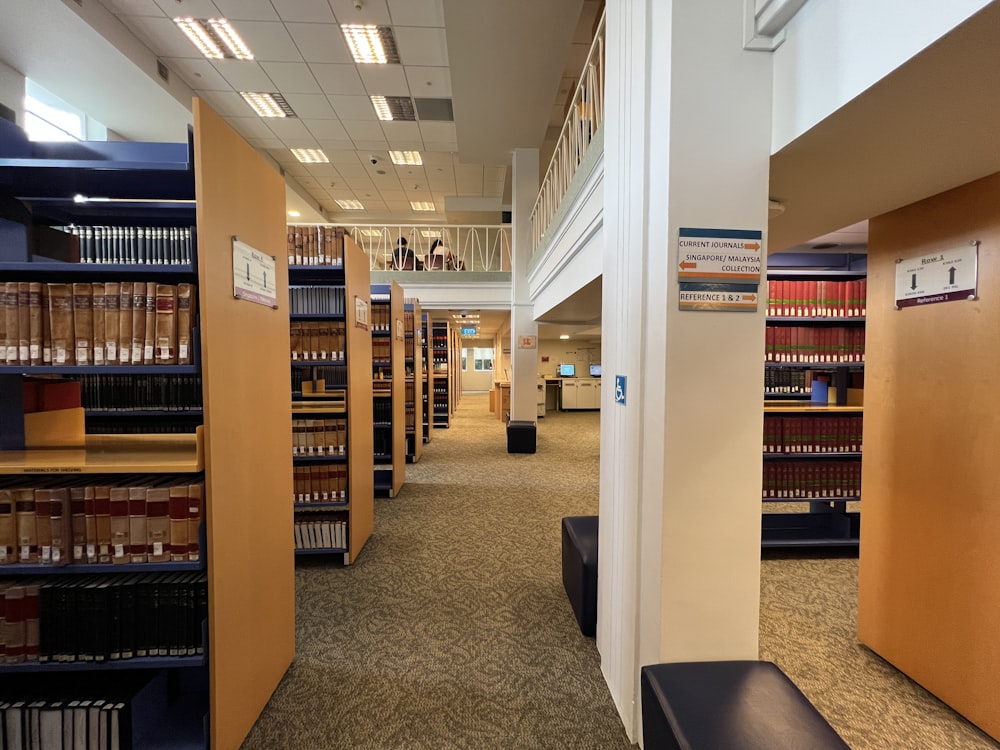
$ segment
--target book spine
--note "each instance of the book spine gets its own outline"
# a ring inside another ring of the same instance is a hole
[[[105,365],[106,343],[106,309],[105,284],[100,282],[91,283],[92,299],[93,333],[91,337],[93,348],[93,364],[98,365]]]
[[[92,352],[92,338],[94,329],[92,295],[92,283],[72,283],[73,300],[74,340],[76,364],[81,365],[87,365],[92,364],[91,356]]]

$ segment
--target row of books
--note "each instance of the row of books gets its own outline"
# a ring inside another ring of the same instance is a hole
[[[347,502],[348,486],[347,466],[341,463],[293,467],[293,481],[294,493],[293,502],[302,503]]]
[[[34,487],[0,487],[0,564],[18,563],[43,565],[152,563],[200,560],[199,528],[203,513],[204,483],[179,483],[177,478],[138,476],[121,479],[122,485],[93,485],[82,479],[74,485],[66,486],[68,480],[55,478],[49,483],[38,479]]]
[[[405,427],[408,432],[416,429],[416,406],[412,403],[407,403],[404,408],[405,414]]]
[[[312,456],[343,456],[346,452],[347,439],[346,434],[347,424],[345,418],[327,418],[323,419],[292,419],[292,455],[305,457]]]
[[[865,331],[863,327],[814,327],[792,326],[768,326],[765,330],[765,362],[813,363],[836,363],[865,362]]]
[[[864,317],[866,313],[867,281],[863,279],[844,281],[820,280],[787,280],[771,279],[768,283],[768,315],[775,317],[829,317],[833,318]]]
[[[292,322],[290,328],[290,352],[292,361],[326,361],[341,362],[345,361],[346,341],[346,329],[343,323],[332,321],[324,322]]]
[[[345,315],[345,288],[341,286],[316,286],[300,287],[289,287],[289,308],[291,314],[326,315]]]
[[[6,282],[4,290],[4,364],[9,365],[113,365],[189,364],[192,358],[191,335],[196,304],[196,286],[186,283],[176,285],[129,281],[125,282],[66,283]]]
[[[287,225],[287,248],[289,265],[306,266],[321,266],[344,267],[344,231],[343,227]]]
[[[347,549],[347,522],[338,520],[295,521],[294,532],[295,549]]]
[[[862,433],[863,417],[859,415],[845,416],[785,416],[764,414],[763,453],[823,453],[860,452],[862,448]]]
[[[87,420],[87,435],[133,435],[154,434],[161,435],[194,434],[201,422],[199,418],[178,419],[160,418],[153,420],[144,420],[140,422],[130,421],[128,415],[122,414],[103,415],[111,418],[102,418],[96,415],[90,415]]]
[[[390,362],[392,357],[392,340],[385,338],[374,338],[371,343],[372,345],[372,356],[373,362]]]
[[[129,412],[137,410],[157,410],[182,412],[202,409],[202,377],[197,374],[171,375],[87,375],[79,376],[82,406],[91,412]]]
[[[860,460],[848,461],[798,461],[766,461],[763,465],[762,497],[766,499],[821,499],[856,498],[860,496],[861,486],[861,464]]]
[[[370,295],[371,303],[370,327],[373,332],[387,332],[391,331],[391,295],[387,293],[373,293]]]
[[[0,701],[0,729],[4,750],[97,750],[131,748],[130,714],[126,703],[101,699],[97,700]]]
[[[385,430],[375,430],[373,437],[373,451],[376,458],[385,459],[391,458],[393,450],[392,431],[385,428]]]
[[[53,576],[22,580],[0,580],[0,611],[4,625],[0,632],[0,653],[7,664],[34,661],[42,663],[103,662],[150,657],[192,656],[204,653],[202,625],[207,617],[207,575],[203,571],[136,574],[122,576]]]
[[[393,407],[392,400],[388,398],[375,398],[373,401],[373,423],[377,425],[388,425],[392,423],[393,419]]]
[[[194,251],[193,234],[191,228],[124,226],[89,226],[71,225],[55,228],[74,237],[79,246],[79,255],[81,263],[117,264],[189,265],[193,263]]]

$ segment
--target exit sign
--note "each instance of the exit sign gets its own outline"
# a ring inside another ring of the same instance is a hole
[[[468,337],[473,337],[477,336],[477,327],[461,327],[461,335]]]

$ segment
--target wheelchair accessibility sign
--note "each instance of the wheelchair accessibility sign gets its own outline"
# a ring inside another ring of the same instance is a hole
[[[614,400],[616,404],[626,405],[626,376],[622,375],[615,375],[615,387]]]

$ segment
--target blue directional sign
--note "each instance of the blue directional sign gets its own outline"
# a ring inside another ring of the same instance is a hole
[[[614,400],[616,404],[626,405],[626,376],[622,375],[615,375],[615,389]]]
[[[461,327],[461,335],[465,337],[473,337],[477,336],[477,327]]]

